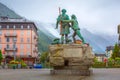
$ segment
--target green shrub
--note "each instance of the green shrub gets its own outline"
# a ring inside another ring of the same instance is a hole
[[[13,67],[16,67],[17,69],[17,64],[8,64],[8,68],[13,69]]]
[[[116,57],[115,59],[115,63],[116,65],[120,65],[120,58]]]
[[[103,62],[94,62],[94,65],[93,63],[92,67],[97,68],[104,68],[105,67],[105,63]]]
[[[120,68],[120,58],[118,57],[114,58],[116,59],[109,58],[107,64],[108,66],[107,67],[110,68]],[[97,68],[106,68],[106,67],[106,63],[97,61],[98,60],[94,60],[94,63],[92,67]]]
[[[9,68],[13,68],[13,66],[16,66],[16,68],[18,64],[22,64],[21,65],[22,68],[26,68],[27,66],[27,64],[22,60],[17,61],[13,60],[11,61],[10,62],[8,65]]]
[[[40,57],[40,61],[43,63],[45,63],[47,61],[48,57],[48,52],[43,52]]]
[[[114,64],[114,59],[110,58],[108,60],[108,66],[109,68],[113,68],[115,63]]]
[[[22,60],[20,61],[21,65],[22,68],[26,68],[27,66],[27,64]]]
[[[3,58],[2,51],[0,49],[0,66],[1,64]]]

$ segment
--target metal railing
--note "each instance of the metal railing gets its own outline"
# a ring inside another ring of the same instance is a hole
[[[5,35],[4,33],[5,37],[17,37],[17,34],[16,33],[10,34],[12,33],[5,33]]]
[[[13,47],[9,48],[4,48],[5,51],[17,51],[17,48],[11,48]]]

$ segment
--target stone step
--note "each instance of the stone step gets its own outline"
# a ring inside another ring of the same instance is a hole
[[[52,70],[51,69],[50,74],[55,75],[53,74],[57,74],[62,75],[60,74],[65,75],[63,74],[71,75],[75,75],[86,76],[90,76],[91,73],[92,75],[92,70]]]

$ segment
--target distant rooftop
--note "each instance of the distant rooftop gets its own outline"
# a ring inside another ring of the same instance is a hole
[[[28,22],[30,21],[24,18],[9,18],[5,16],[1,16],[0,18],[0,22]]]
[[[0,24],[12,24],[10,23],[14,24],[18,23],[19,24],[33,24],[36,30],[38,30],[38,29],[34,22],[26,19],[24,18],[18,18],[20,19],[16,18],[9,18],[5,16],[3,17],[4,16],[0,17]]]
[[[106,54],[95,54],[95,56],[106,56]]]
[[[114,46],[107,46],[106,49],[108,51],[115,49],[114,48]]]

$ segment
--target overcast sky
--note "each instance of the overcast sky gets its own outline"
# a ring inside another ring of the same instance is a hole
[[[31,20],[34,20],[49,23],[55,23],[56,21],[56,19],[59,13],[58,11],[58,7],[64,8],[67,9],[67,13],[69,16],[73,14],[75,14],[77,16],[79,24],[81,28],[85,28],[95,33],[95,32],[100,33],[107,34],[105,33],[113,35],[116,34],[117,34],[117,25],[120,24],[120,0],[0,0],[0,2],[6,5],[11,9],[13,10],[20,15],[27,18]]]

